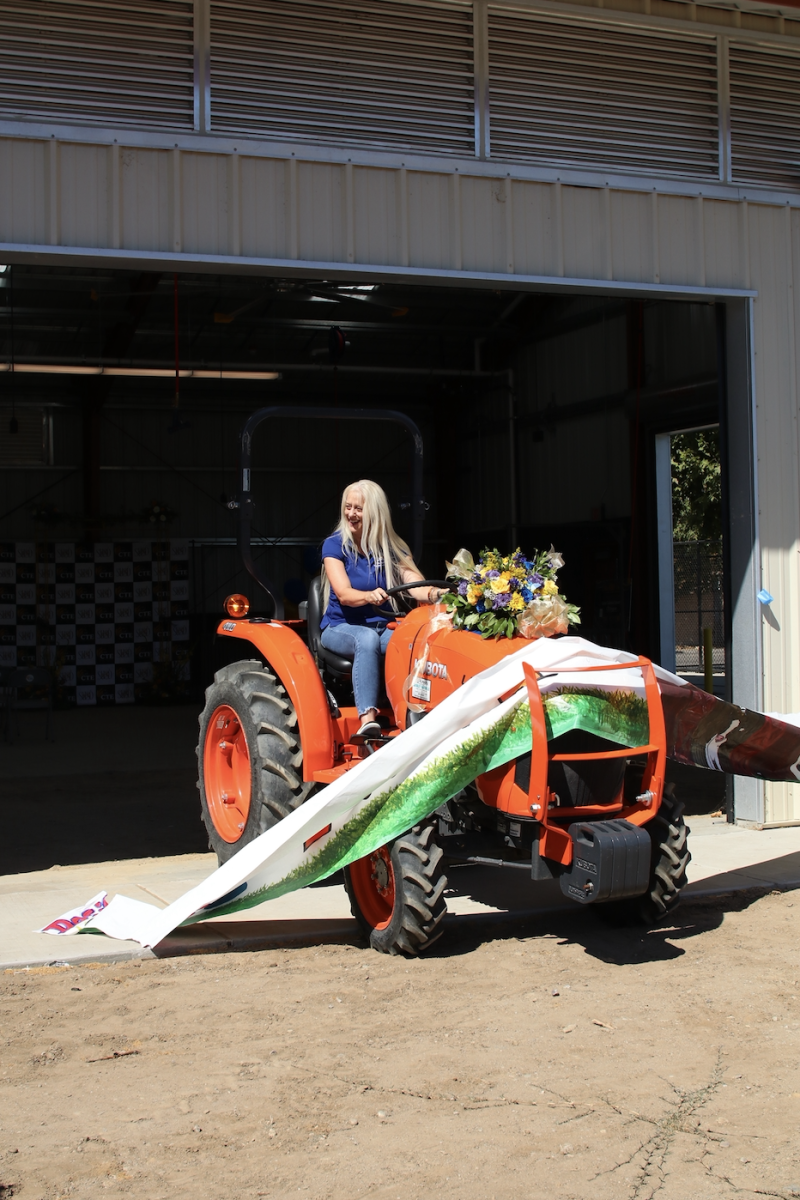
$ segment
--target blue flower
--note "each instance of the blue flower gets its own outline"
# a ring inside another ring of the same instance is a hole
[[[537,573],[534,573],[528,577],[528,585],[535,590],[541,587],[544,582],[544,577]]]
[[[486,609],[484,599],[482,598],[476,606],[476,612],[483,613]]]
[[[534,593],[529,587],[525,586],[522,589],[523,600],[528,604],[532,601]]]

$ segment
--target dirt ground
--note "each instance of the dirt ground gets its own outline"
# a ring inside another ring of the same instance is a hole
[[[412,962],[345,945],[85,967],[6,972],[0,979],[0,1198],[135,1197],[157,1198],[344,1197],[562,1198],[580,1200],[712,1200],[800,1195],[800,962],[800,893],[743,894],[682,907],[667,929],[607,928],[593,912],[554,913],[526,926],[471,927],[469,936],[451,929],[427,957]]]

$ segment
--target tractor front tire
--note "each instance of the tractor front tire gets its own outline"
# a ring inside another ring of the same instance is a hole
[[[683,820],[684,804],[672,794],[673,785],[667,785],[658,811],[645,827],[652,841],[651,869],[647,890],[643,895],[596,905],[597,915],[611,926],[642,925],[653,926],[665,919],[678,905],[681,891],[687,882],[686,869],[692,857],[686,843],[690,830]]]
[[[417,826],[388,846],[383,847],[344,868],[344,880],[353,915],[372,948],[383,953],[415,956],[429,948],[443,932],[442,924],[446,909],[444,892],[448,883],[442,869],[443,852],[434,839],[434,827],[429,824]]]
[[[314,787],[302,779],[302,752],[295,709],[280,681],[259,659],[232,663],[216,673],[214,684],[206,690],[206,704],[199,719],[200,729],[197,756],[202,817],[209,835],[209,844],[221,864],[304,802]]]
[[[647,893],[638,900],[639,918],[649,925],[657,924],[669,915],[679,904],[680,892],[687,882],[686,869],[691,859],[687,841],[690,830],[683,818],[684,803],[673,796],[672,785],[668,785],[670,791],[665,791],[657,814],[646,826],[653,843],[653,854],[650,879]]]

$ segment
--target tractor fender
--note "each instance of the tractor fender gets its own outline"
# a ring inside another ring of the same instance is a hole
[[[223,620],[216,631],[220,636],[238,638],[252,644],[275,672],[288,693],[297,713],[300,739],[303,755],[303,781],[312,781],[315,772],[332,768],[334,764],[334,744],[333,729],[328,701],[318,668],[307,646],[296,633],[285,625],[275,621]]]

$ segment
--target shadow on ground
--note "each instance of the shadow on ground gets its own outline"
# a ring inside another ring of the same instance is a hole
[[[663,925],[648,928],[633,921],[627,923],[605,920],[601,908],[573,911],[551,911],[517,918],[488,916],[452,924],[425,957],[458,958],[488,941],[552,938],[561,944],[582,946],[587,955],[613,965],[632,965],[680,958],[686,953],[681,943],[720,927],[728,913],[744,911],[773,888],[766,886],[695,900],[686,899]]]

